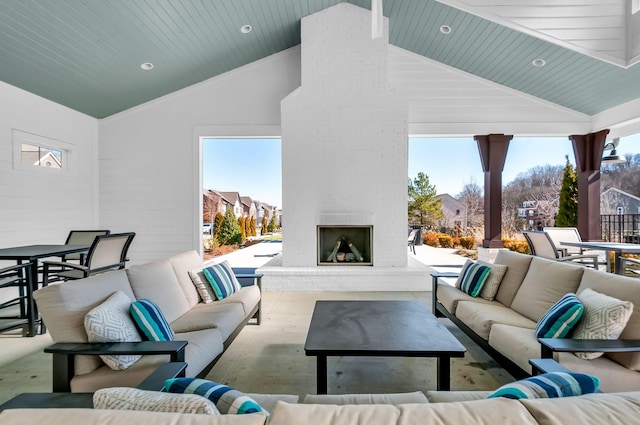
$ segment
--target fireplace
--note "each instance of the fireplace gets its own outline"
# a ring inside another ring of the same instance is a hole
[[[373,266],[372,257],[372,236],[373,226],[368,225],[360,226],[331,226],[319,225],[317,228],[317,266]]]

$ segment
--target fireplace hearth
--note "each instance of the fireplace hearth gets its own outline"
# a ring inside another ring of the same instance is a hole
[[[372,266],[372,226],[317,226],[317,240],[318,266],[323,266],[327,265],[334,266],[338,265],[351,266]]]

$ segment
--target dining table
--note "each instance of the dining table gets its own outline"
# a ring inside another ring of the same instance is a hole
[[[27,302],[25,327],[23,331],[23,336],[35,336],[38,332],[38,327],[41,323],[36,305],[33,298],[33,292],[37,290],[39,285],[38,276],[39,261],[45,258],[52,257],[59,257],[70,254],[77,253],[83,253],[89,251],[90,245],[46,244],[48,245],[32,245],[4,248],[0,248],[0,260],[5,260],[14,261],[18,264],[29,262],[30,266],[26,272],[26,280],[27,284],[26,301]],[[44,333],[45,329],[44,326],[40,326],[40,333]]]
[[[640,254],[640,244],[597,241],[587,241],[577,242],[560,242],[561,245],[579,247],[585,249],[600,250],[604,251],[609,259],[609,253],[614,251],[614,273],[617,274],[624,275],[624,272],[620,258],[624,254]]]

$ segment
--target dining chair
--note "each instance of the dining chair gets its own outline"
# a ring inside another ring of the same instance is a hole
[[[620,256],[618,258],[621,263],[621,269],[623,274],[627,276],[636,277],[640,277],[640,259],[626,257]]]
[[[409,249],[413,252],[414,256],[416,254],[415,247],[416,239],[418,234],[418,230],[416,229],[412,229],[409,234],[407,240]]]
[[[64,245],[88,245],[92,244],[96,237],[101,235],[110,234],[110,230],[71,230],[68,235]],[[84,261],[85,253],[75,253],[69,254],[62,256],[61,262],[65,262],[72,260],[78,261],[81,265]]]
[[[96,236],[87,254],[86,259],[82,264],[68,262],[48,261],[43,262],[43,286],[46,286],[54,278],[57,280],[71,280],[84,278],[94,274],[124,268],[127,260],[127,252],[135,235],[134,231],[129,233],[107,234]]]
[[[597,270],[598,268],[598,254],[571,255],[567,256],[561,254],[562,250],[559,250],[553,242],[550,236],[544,231],[522,231],[523,234],[529,246],[532,255],[563,262],[573,262],[580,265],[591,267]]]
[[[586,249],[579,247],[564,245],[561,242],[582,242],[582,240],[578,230],[576,227],[544,227],[543,231],[547,233],[553,242],[555,246],[559,249],[561,256],[586,255],[598,255],[598,267],[603,266],[607,272],[610,270],[610,264],[609,257],[606,252]]]
[[[0,326],[0,332],[25,326],[29,311],[28,303],[31,296],[28,285],[27,274],[32,263],[23,263],[21,264],[0,268],[0,288],[15,288],[16,295],[13,298],[9,297],[0,303],[0,310],[6,310],[6,314],[3,313],[0,317],[3,323]]]

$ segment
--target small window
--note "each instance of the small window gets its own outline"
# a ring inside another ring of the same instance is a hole
[[[63,155],[62,151],[53,148],[33,145],[22,143],[21,146],[21,163],[36,166],[60,169],[63,168]]]
[[[54,170],[55,172],[66,171],[69,169],[69,160],[71,152],[71,145],[65,142],[13,129],[14,168],[18,169],[33,170]]]
[[[456,215],[460,215],[460,209],[456,209]]]

